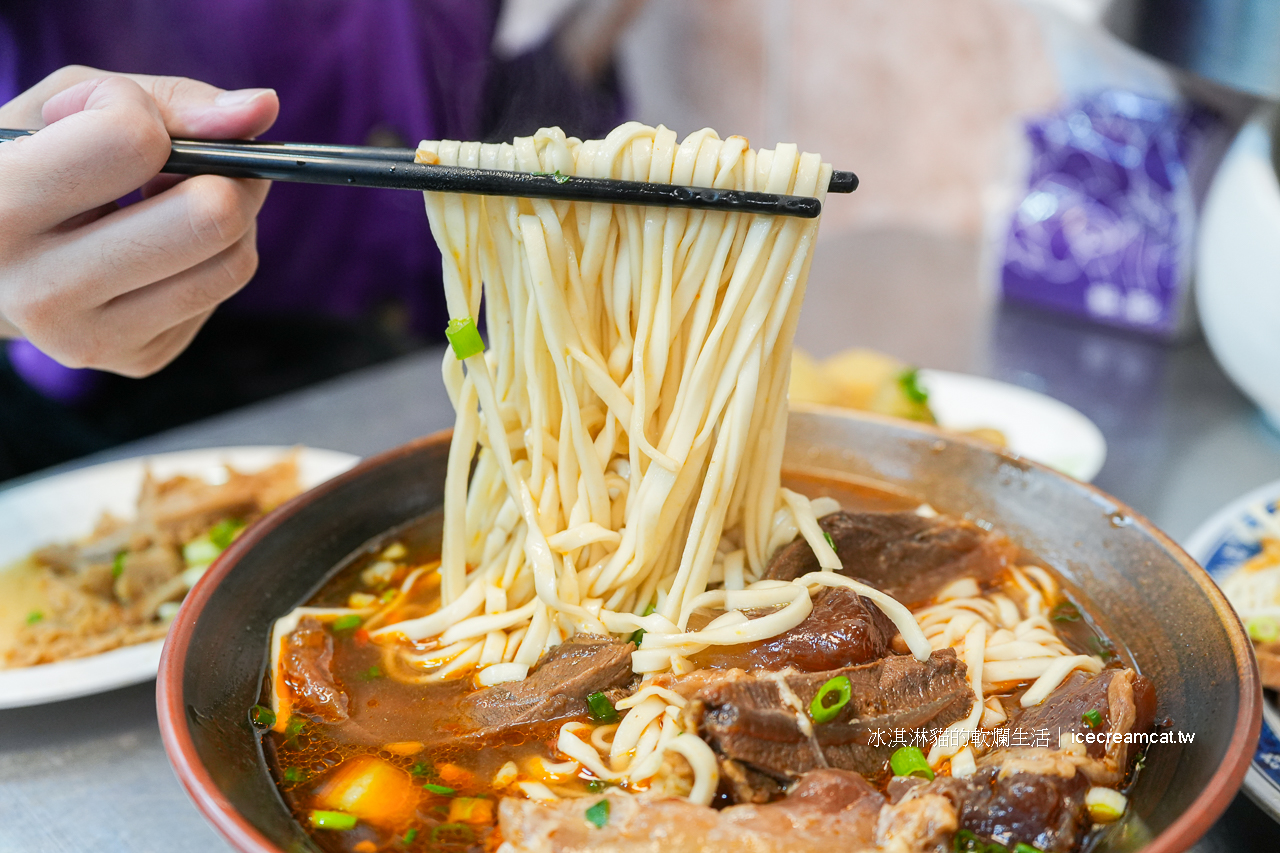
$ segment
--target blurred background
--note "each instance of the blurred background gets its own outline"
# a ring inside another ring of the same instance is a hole
[[[487,80],[472,119],[425,130],[376,115],[402,108],[411,88],[370,105],[343,88],[342,115],[272,130],[320,140],[339,117],[349,125],[335,141],[404,145],[426,132],[503,140],[553,122],[582,135],[601,133],[624,117],[668,126],[682,135],[705,126],[747,136],[757,148],[791,141],[862,177],[856,194],[828,199],[796,345],[817,360],[860,347],[882,354],[894,365],[981,375],[1065,401],[1098,426],[1111,452],[1097,482],[1142,506],[1157,506],[1168,494],[1161,477],[1135,475],[1172,456],[1186,462],[1188,483],[1231,464],[1280,475],[1273,421],[1280,416],[1280,195],[1271,161],[1271,104],[1280,94],[1280,3],[1227,0],[493,0],[493,20],[478,25],[476,47],[493,27]],[[444,322],[436,259],[418,203],[406,194],[341,189],[323,204],[299,186],[277,185],[266,204],[258,278],[219,312],[179,361],[145,381],[57,375],[32,348],[12,344],[0,362],[0,481],[439,345]],[[353,37],[334,57],[315,54],[316,80],[329,79],[330,65],[367,62],[376,51]],[[375,204],[382,222],[351,252],[339,241]],[[430,70],[450,92],[474,76],[464,63]],[[1175,531],[1204,516],[1199,506],[1173,510]],[[359,300],[340,291],[345,277],[373,280]],[[148,54],[117,49],[101,61],[132,66]],[[259,86],[287,76],[266,66],[244,72]],[[163,29],[166,4],[137,1]],[[447,32],[423,48],[443,57],[452,44]],[[19,68],[38,45],[18,32]],[[282,125],[300,100],[282,89]],[[249,40],[230,18],[221,39]],[[356,32],[317,13],[315,27]],[[402,72],[369,66],[401,83]],[[323,211],[323,230],[304,224]]]

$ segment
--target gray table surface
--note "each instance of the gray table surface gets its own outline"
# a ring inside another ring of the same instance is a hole
[[[1184,539],[1217,508],[1252,488],[1280,478],[1280,438],[1227,379],[1201,341],[1171,347],[998,304],[981,279],[979,250],[974,243],[921,234],[886,231],[825,238],[815,259],[797,343],[819,356],[853,345],[878,348],[925,366],[987,375],[1050,394],[1079,409],[1100,427],[1108,443],[1108,459],[1095,483],[1143,513],[1177,539]],[[225,851],[229,848],[203,820],[176,781],[162,749],[154,710],[154,681],[106,694],[34,708],[0,711],[0,851]],[[245,444],[304,444],[370,455],[452,423],[452,412],[439,376],[440,349],[432,349],[299,392],[114,449],[66,467],[170,450]],[[1241,795],[1195,851],[1280,851],[1280,830]]]

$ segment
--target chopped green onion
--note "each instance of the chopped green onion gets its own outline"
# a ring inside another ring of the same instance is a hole
[[[379,666],[374,665],[360,674],[360,678],[365,681],[371,681],[383,677],[383,672]]]
[[[643,640],[645,633],[644,629],[638,629],[628,636],[628,642],[632,643],[639,647]]]
[[[120,550],[115,555],[113,559],[111,573],[113,578],[118,578],[123,574],[125,567],[125,559],[127,555],[127,550]]]
[[[1098,728],[1102,722],[1102,716],[1098,709],[1094,708],[1087,711],[1082,714],[1082,721],[1091,728]]]
[[[830,548],[834,551],[836,548],[834,541],[830,533],[824,530],[823,532],[823,536],[826,542]]]
[[[835,719],[839,713],[850,701],[852,692],[851,682],[847,676],[841,675],[829,680],[820,688],[810,704],[810,714],[813,720],[820,724],[827,723]]]
[[[404,835],[402,839],[405,844],[412,844],[418,835],[419,830],[416,828],[410,828]]]
[[[593,721],[607,723],[615,722],[620,716],[613,704],[603,692],[597,692],[587,696],[588,712],[589,716]]]
[[[307,721],[305,717],[298,715],[294,715],[287,721],[285,733],[287,738],[291,740],[301,734],[306,726]]]
[[[352,830],[357,824],[358,820],[356,816],[345,812],[318,810],[312,810],[309,817],[311,826],[316,829],[340,831]]]
[[[1029,844],[1022,842],[1018,842],[1013,849],[1013,853],[1043,853],[1043,851]]]
[[[1051,617],[1054,621],[1061,622],[1073,622],[1081,620],[1081,613],[1076,605],[1069,601],[1060,603],[1053,608],[1051,612]]]
[[[1246,624],[1249,637],[1256,642],[1266,644],[1274,642],[1280,638],[1280,623],[1275,618],[1262,616],[1250,618]]]
[[[245,528],[246,524],[242,519],[224,519],[216,524],[207,532],[210,543],[220,551],[225,550]]]
[[[898,384],[909,401],[918,404],[927,404],[929,397],[928,392],[919,385],[919,369],[911,368],[901,373],[898,378]]]
[[[953,849],[954,853],[984,853],[986,846],[984,842],[975,835],[972,831],[965,829],[958,830],[953,838]]]
[[[650,603],[644,611],[642,615],[645,616],[651,615],[656,612],[656,603]]]
[[[447,843],[451,842],[460,843],[468,843],[474,840],[474,832],[469,826],[459,823],[442,823],[432,829],[431,834],[431,841],[435,843]]]
[[[31,611],[26,616],[25,621],[27,625],[33,625],[43,620],[45,615],[40,611]]]
[[[1127,797],[1116,790],[1100,786],[1090,787],[1085,796],[1085,804],[1091,819],[1094,823],[1109,823],[1120,819],[1124,814],[1127,808]]]
[[[276,714],[269,708],[260,704],[255,704],[250,708],[249,713],[250,720],[254,725],[266,728],[272,727],[276,721]]]
[[[606,781],[599,779],[590,779],[586,781],[586,788],[593,793],[597,793],[606,789],[611,784]]]
[[[456,794],[456,789],[443,785],[431,783],[425,783],[422,787],[429,792],[445,796],[451,796]]]
[[[895,776],[914,776],[928,780],[934,780],[934,775],[921,749],[914,746],[905,746],[895,751],[891,756],[890,765]]]
[[[381,603],[386,604],[390,603],[398,596],[398,591],[394,589],[387,589],[380,595],[379,599]]]
[[[362,623],[362,619],[359,615],[353,614],[347,614],[336,619],[332,624],[332,629],[339,632],[352,630],[359,627]]]
[[[585,813],[586,820],[598,828],[602,828],[608,822],[610,813],[610,802],[606,799],[602,799],[587,809]]]
[[[212,563],[221,553],[221,549],[214,545],[207,534],[191,541],[183,546],[183,559],[188,567],[206,566]]]
[[[285,769],[283,776],[284,781],[294,783],[305,781],[309,775],[306,771],[296,767],[289,767]]]
[[[411,774],[415,776],[429,776],[433,775],[433,768],[429,765],[422,763],[415,763],[410,770]]]
[[[1105,662],[1110,660],[1116,656],[1114,648],[1110,642],[1097,636],[1091,636],[1088,641],[1088,645],[1101,660]]]
[[[563,174],[558,168],[553,174],[554,180],[559,184],[563,184],[571,180],[571,176]]]
[[[472,319],[468,317],[451,319],[448,323],[446,329],[446,336],[449,341],[457,359],[462,360],[484,352],[484,343]]]

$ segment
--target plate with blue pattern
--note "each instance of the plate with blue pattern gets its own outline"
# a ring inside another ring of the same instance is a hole
[[[1274,538],[1280,535],[1280,480],[1257,489],[1232,502],[1209,518],[1185,543],[1186,551],[1202,565],[1220,587],[1245,563],[1262,552],[1262,539],[1265,534]],[[1280,821],[1280,708],[1275,691],[1267,690],[1264,694],[1263,718],[1259,742],[1244,784],[1245,792],[1275,820]]]

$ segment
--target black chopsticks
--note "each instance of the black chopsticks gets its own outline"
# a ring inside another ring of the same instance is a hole
[[[257,178],[294,182],[591,202],[618,203],[728,211],[814,218],[821,213],[821,201],[809,197],[549,174],[476,169],[416,163],[414,149],[387,148],[262,141],[203,141],[174,139],[170,157],[161,171],[184,175],[209,174],[239,178]],[[859,180],[853,172],[835,171],[827,191],[845,193],[855,191]],[[0,141],[9,140],[35,132],[25,130],[0,130]]]

